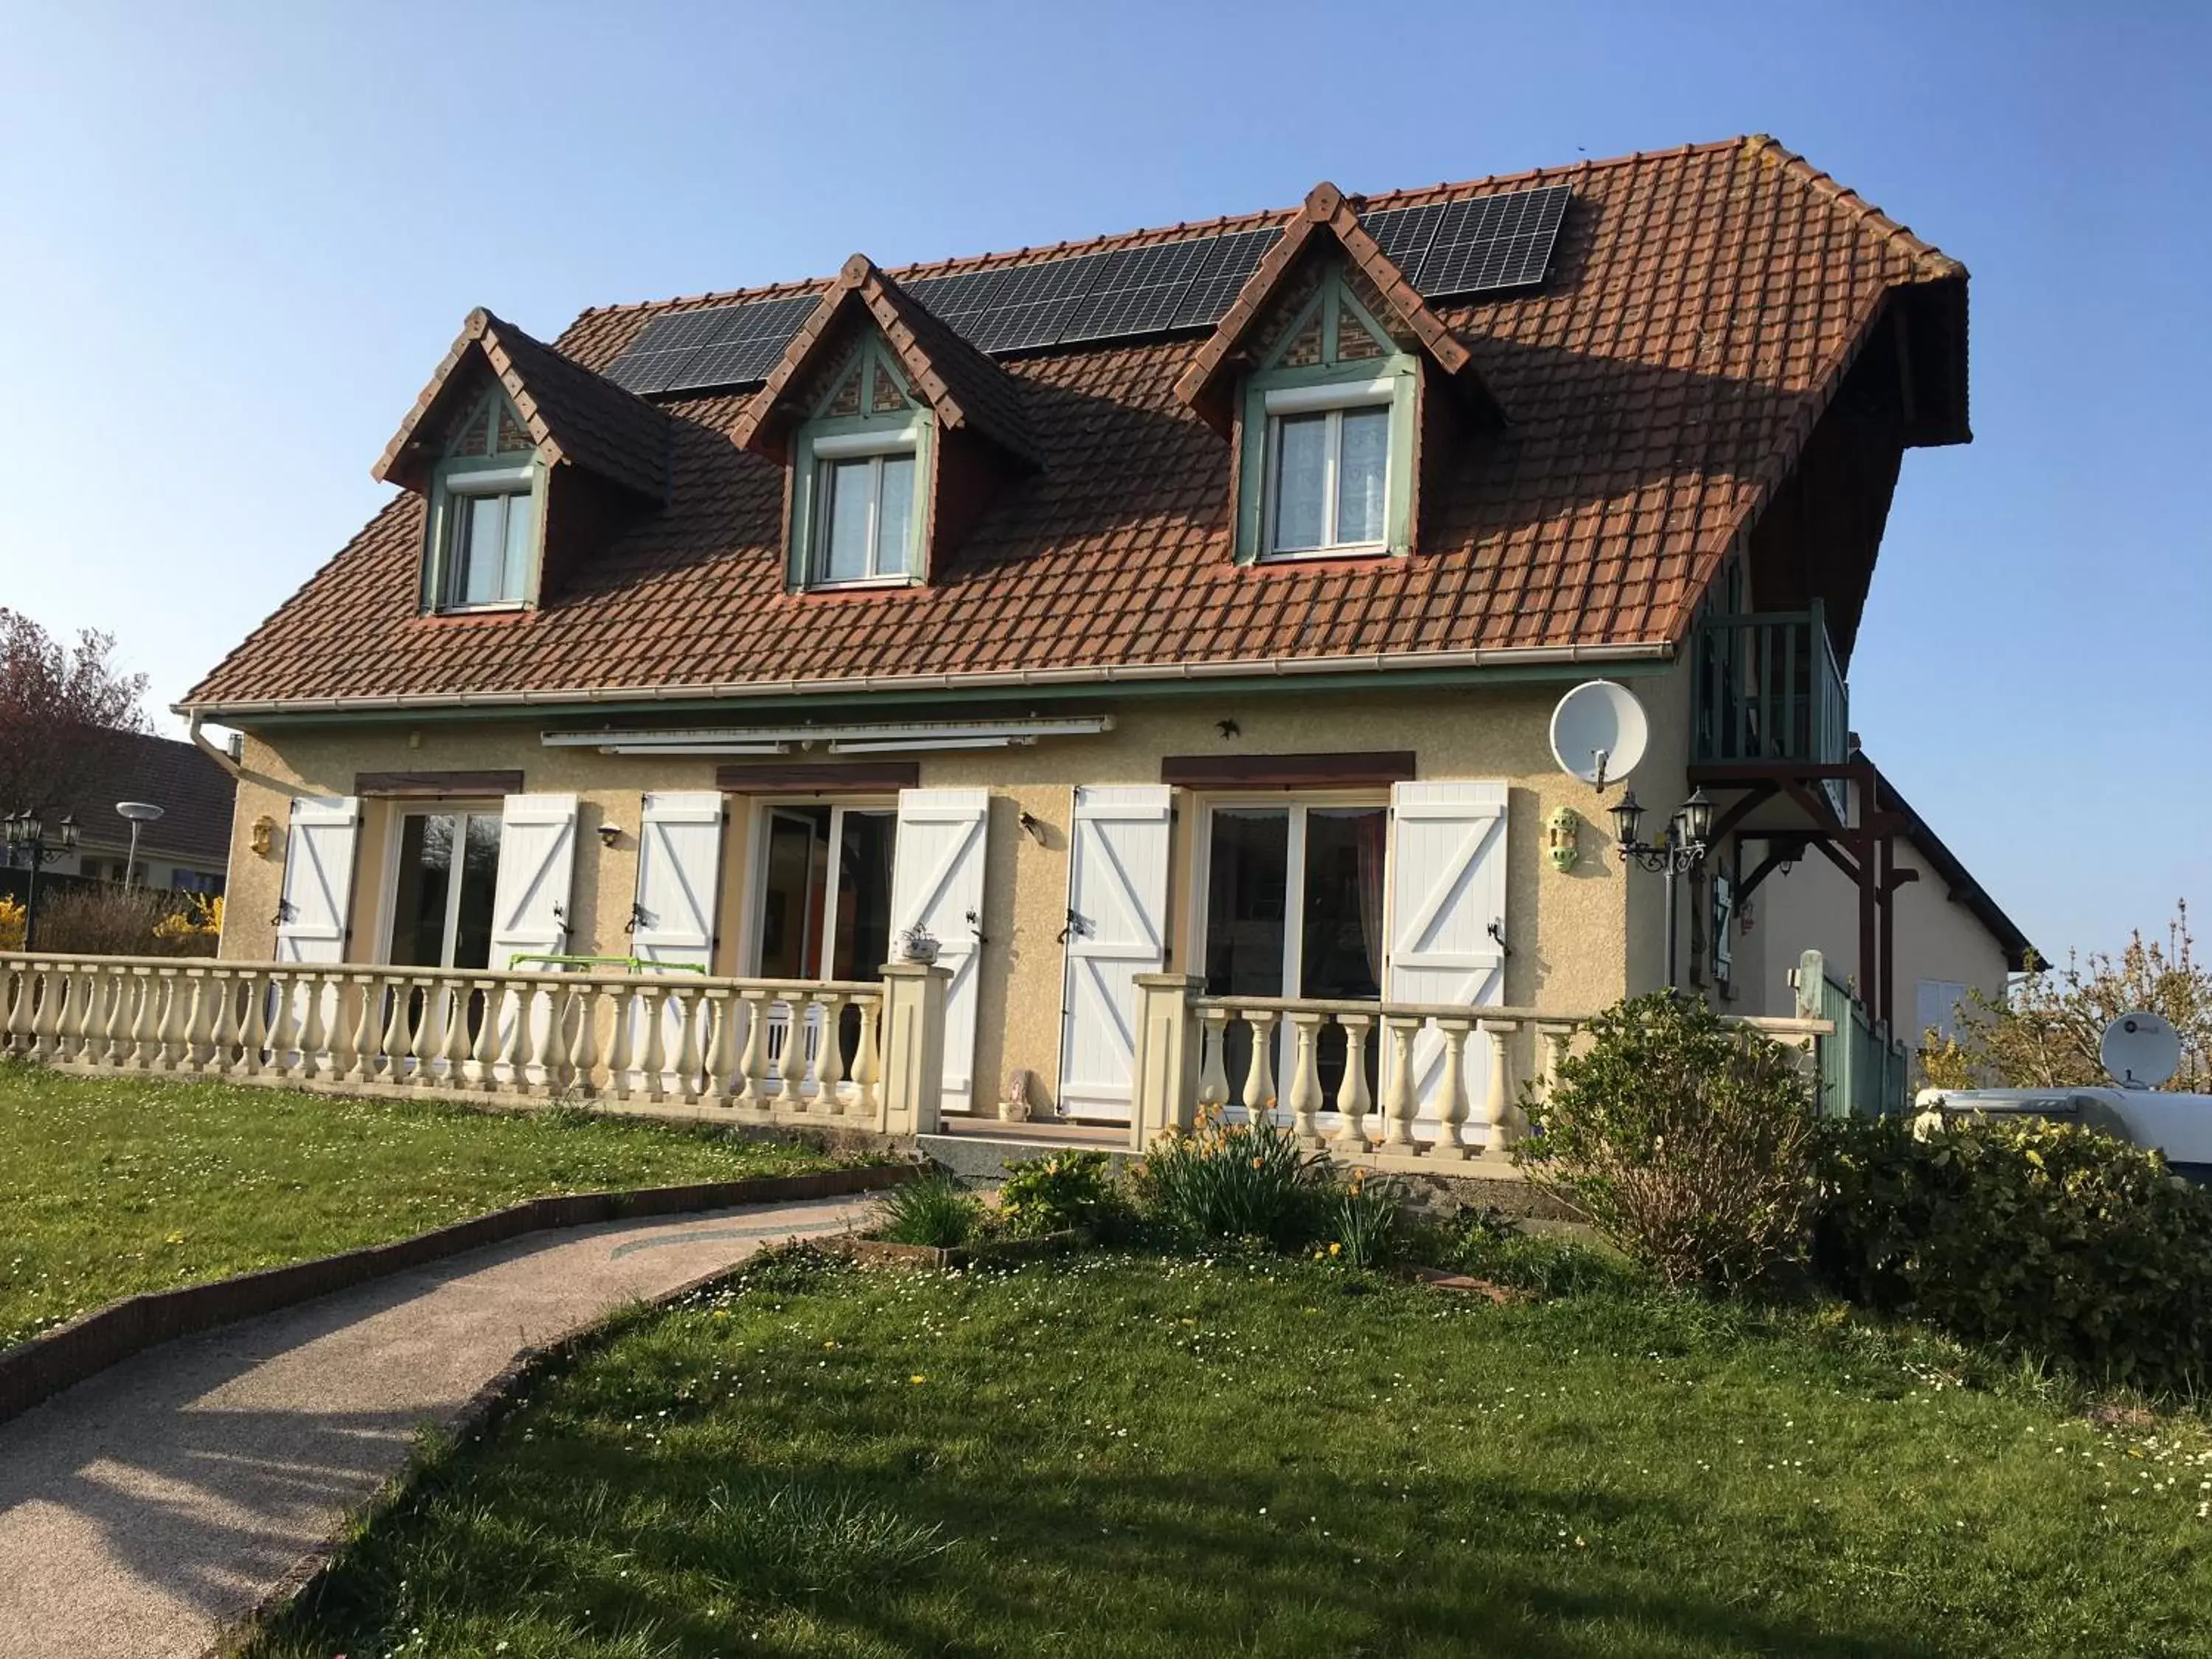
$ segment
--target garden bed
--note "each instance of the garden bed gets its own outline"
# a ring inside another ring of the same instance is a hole
[[[1006,1265],[1062,1252],[1084,1243],[1084,1235],[1078,1230],[1066,1230],[1036,1237],[987,1238],[972,1244],[947,1247],[914,1244],[864,1236],[836,1238],[826,1242],[823,1247],[863,1266],[899,1266],[946,1271],[985,1265]]]

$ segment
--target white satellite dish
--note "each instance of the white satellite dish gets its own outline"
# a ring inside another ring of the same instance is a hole
[[[2175,1028],[2162,1017],[2144,1011],[2123,1014],[2107,1026],[2101,1039],[2100,1058],[2108,1073],[2123,1087],[2154,1089],[2166,1082],[2179,1068],[2182,1046]]]
[[[1644,758],[1648,743],[1648,720],[1641,704],[1626,687],[1611,682],[1594,681],[1577,685],[1563,696],[1556,707],[1550,725],[1550,742],[1555,759],[1563,770],[1602,790],[1607,783],[1623,780]]]

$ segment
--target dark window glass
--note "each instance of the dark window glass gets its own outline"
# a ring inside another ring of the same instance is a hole
[[[840,848],[838,915],[836,920],[831,978],[844,980],[874,979],[889,959],[891,927],[891,884],[896,817],[893,812],[848,811],[842,818],[842,844]]]
[[[457,911],[452,967],[479,969],[491,965],[489,960],[501,823],[496,816],[478,812],[466,817],[459,901]]]
[[[812,978],[818,957],[817,927],[825,883],[830,808],[776,809],[770,813],[761,921],[759,971],[764,978]]]
[[[398,890],[395,898],[390,958],[396,966],[442,966],[456,819],[447,814],[409,814],[402,819]]]

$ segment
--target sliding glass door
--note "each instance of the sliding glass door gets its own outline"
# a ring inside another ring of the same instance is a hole
[[[397,871],[386,959],[394,965],[470,969],[489,966],[501,820],[497,810],[441,811],[404,813],[398,821]]]

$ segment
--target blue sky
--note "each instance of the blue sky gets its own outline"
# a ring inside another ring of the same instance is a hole
[[[2212,9],[2199,7],[1395,5],[1383,28],[1340,3],[763,7],[33,6],[6,0],[0,21],[0,597],[58,629],[106,628],[166,705],[331,553],[386,498],[367,470],[475,303],[550,337],[583,307],[830,272],[856,247],[887,264],[1293,203],[1319,178],[1370,191],[1768,131],[1970,266],[1975,444],[1908,454],[1852,676],[1855,725],[1899,785],[2045,951],[2115,943],[2189,894],[2212,902],[2212,796],[2203,738],[2212,617],[2205,494],[2212,102],[2201,94]]]

